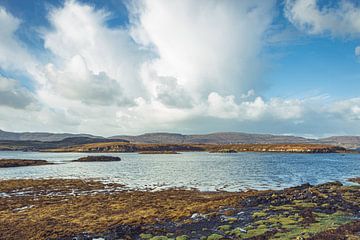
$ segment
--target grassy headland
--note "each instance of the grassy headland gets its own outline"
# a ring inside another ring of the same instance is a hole
[[[342,153],[351,152],[344,148],[332,145],[310,144],[228,144],[224,145],[220,144],[148,144],[116,142],[105,142],[103,143],[95,143],[78,145],[62,148],[46,149],[42,151],[57,152],[142,152],[161,152],[165,153],[170,152],[191,152],[201,151],[225,153],[238,152],[276,152],[299,153]]]

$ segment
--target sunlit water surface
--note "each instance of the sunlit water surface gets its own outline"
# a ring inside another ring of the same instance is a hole
[[[219,154],[199,152],[170,155],[153,154],[119,153],[106,154],[121,157],[122,161],[118,162],[72,162],[70,161],[88,155],[104,155],[104,154],[72,153],[8,152],[0,152],[0,158],[35,159],[41,159],[56,163],[52,165],[10,168],[0,168],[0,179],[31,178],[69,178],[96,179],[121,183],[130,188],[144,189],[153,187],[158,188],[178,187],[195,188],[202,190],[216,190],[237,191],[251,188],[256,189],[279,189],[304,183],[317,184],[337,180],[347,184],[346,179],[350,177],[360,176],[360,154],[296,154],[274,153],[243,153]]]

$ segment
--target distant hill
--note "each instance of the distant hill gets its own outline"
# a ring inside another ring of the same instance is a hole
[[[360,149],[360,136],[335,136],[326,138],[316,139],[305,138],[296,136],[263,134],[255,134],[235,132],[217,132],[219,133],[186,135],[175,133],[148,133],[135,136],[119,135],[108,138],[111,139],[122,139],[137,143],[156,143],[181,144],[185,143],[194,144],[326,144],[340,146],[351,149]]]
[[[100,136],[95,136],[88,134],[80,134],[60,133],[56,133],[36,132],[21,132],[23,133],[17,132],[8,132],[0,130],[0,140],[24,141],[60,141],[66,138],[77,137],[98,138],[104,138]]]
[[[319,143],[320,142],[324,144],[339,145],[347,148],[354,149],[360,149],[360,136],[333,136],[331,137],[319,139]]]
[[[188,135],[172,133],[149,133],[136,136],[132,136],[122,135],[110,137],[110,139],[122,139],[127,140],[131,142],[142,143],[156,143],[181,144],[185,143],[192,144],[258,144],[301,143],[317,143],[317,140],[313,139],[309,139],[301,137],[291,136],[274,135],[266,134],[254,134],[231,132],[219,132],[219,133]]]
[[[86,144],[105,143],[118,142],[116,143],[123,142],[127,142],[129,141],[118,139],[95,138],[83,137],[69,137],[71,138],[66,138],[59,141],[49,141],[19,140],[0,140],[0,150],[11,150],[32,151],[36,151],[46,149],[64,148],[76,146]]]
[[[234,132],[222,132],[206,134],[195,134],[187,135],[183,134],[162,132],[158,133],[148,133],[136,136],[124,135],[118,135],[107,138],[100,136],[96,136],[88,134],[53,133],[39,132],[8,132],[0,130],[0,141],[29,141],[52,142],[61,141],[65,139],[64,143],[56,143],[57,146],[63,145],[69,145],[71,141],[73,145],[97,142],[128,141],[134,143],[146,143],[169,144],[324,144],[340,146],[351,149],[360,149],[360,136],[336,136],[318,139],[311,139],[302,137],[285,135],[257,134]]]

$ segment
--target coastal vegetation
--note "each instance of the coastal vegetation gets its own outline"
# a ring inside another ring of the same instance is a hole
[[[89,239],[95,238],[114,239],[163,239],[168,240],[203,239],[358,239],[360,228],[360,185],[345,186],[338,182],[334,182],[313,186],[308,184],[277,191],[259,191],[251,190],[244,192],[201,192],[196,190],[170,189],[158,191],[146,191],[128,190],[119,184],[109,184],[93,181],[62,179],[32,180],[0,180],[0,235],[5,239]]]
[[[225,153],[242,152],[275,152],[298,153],[342,153],[353,152],[344,148],[330,145],[312,144],[228,144],[224,145],[218,144],[139,144],[119,142],[105,142],[101,143],[97,143],[85,144],[62,148],[46,149],[41,151],[56,152],[127,152],[154,153],[158,152],[162,153],[185,152],[196,152],[201,151]]]

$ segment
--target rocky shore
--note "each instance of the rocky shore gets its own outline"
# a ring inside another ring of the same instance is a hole
[[[0,159],[0,168],[16,167],[31,166],[35,166],[46,165],[53,164],[45,160],[34,160],[16,159]]]
[[[314,186],[307,184],[278,191],[216,192],[202,192],[195,190],[171,189],[159,191],[131,191],[118,184],[109,184],[93,181],[54,179],[46,180],[8,180],[0,181],[0,239],[140,239],[163,240],[205,239],[209,240],[224,239],[360,239],[360,185],[345,186],[338,182],[328,183]]]

